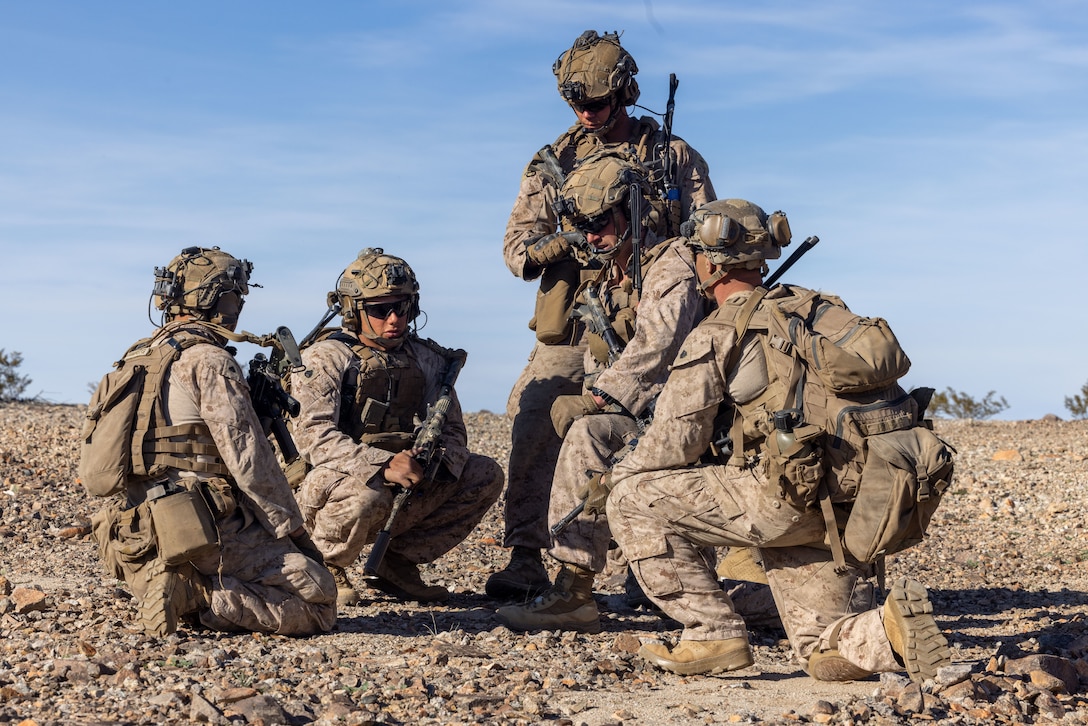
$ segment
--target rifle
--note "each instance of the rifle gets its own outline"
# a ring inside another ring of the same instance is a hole
[[[288,371],[298,371],[304,369],[299,349],[289,328],[281,325],[273,334],[250,340],[264,347],[273,346],[274,351],[270,359],[262,353],[257,353],[248,365],[247,383],[250,389],[252,402],[265,434],[274,436],[284,460],[285,465],[290,464],[299,458],[299,454],[285,422],[287,416],[295,417],[299,413],[300,403],[283,389],[282,378]]]
[[[443,378],[438,398],[434,404],[428,406],[425,420],[417,427],[413,448],[416,452],[414,458],[424,470],[424,476],[416,487],[432,481],[442,460],[439,443],[453,397],[453,386],[467,358],[467,352],[463,350],[450,351],[452,356]],[[390,544],[392,527],[397,516],[415,487],[400,489],[395,497],[390,513],[385,524],[377,535],[365,564],[363,578],[369,580],[378,579],[378,569]]]
[[[584,322],[589,330],[603,339],[608,347],[608,361],[610,365],[617,361],[625,348],[624,344],[612,327],[604,308],[598,296],[599,288],[595,283],[589,283],[584,292],[585,302],[574,309],[573,314]]]
[[[639,177],[632,173],[628,175],[629,189],[629,204],[630,222],[632,234],[632,248],[630,264],[630,272],[636,294],[636,299],[641,297],[642,281],[641,255],[642,251],[642,192]]]
[[[818,236],[810,236],[802,242],[796,250],[762,283],[761,287],[769,290],[775,286],[784,273],[788,271],[802,256],[819,242]]]
[[[626,456],[637,447],[639,440],[652,421],[654,408],[652,402],[646,412],[640,417],[636,419],[636,433],[630,440],[610,458],[608,470],[610,470]],[[557,538],[570,524],[582,514],[586,505],[586,500],[584,499],[549,529],[553,538]],[[587,472],[599,476],[603,476],[605,472]]]
[[[557,193],[562,187],[565,182],[566,175],[563,171],[562,167],[551,145],[546,145],[538,152],[544,165],[545,175],[554,187]]]

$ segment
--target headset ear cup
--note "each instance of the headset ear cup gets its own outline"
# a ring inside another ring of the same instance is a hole
[[[792,239],[792,235],[786,214],[779,210],[771,214],[768,219],[768,228],[772,241],[781,248],[789,245]]]

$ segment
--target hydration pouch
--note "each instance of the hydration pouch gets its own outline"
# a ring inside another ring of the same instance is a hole
[[[765,457],[766,475],[771,495],[789,502],[795,506],[805,507],[814,505],[817,501],[819,486],[825,472],[822,454],[825,435],[823,428],[812,424],[802,424],[793,430],[794,444],[784,451],[779,449],[777,437],[774,432],[767,436]]]
[[[198,490],[184,489],[150,501],[151,516],[156,535],[160,558],[169,566],[178,565],[207,554],[218,548],[218,540],[213,515],[205,499]]]

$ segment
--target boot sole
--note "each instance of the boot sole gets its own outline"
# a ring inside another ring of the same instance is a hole
[[[750,653],[746,654],[730,653],[690,662],[675,662],[659,656],[643,646],[638,653],[643,659],[664,670],[680,675],[697,675],[701,674],[712,675],[747,668],[755,663]]]
[[[503,625],[512,630],[522,632],[551,631],[577,632],[587,634],[596,634],[601,632],[603,628],[599,615],[595,610],[595,619],[563,620],[561,615],[549,616],[543,616],[555,618],[550,622],[541,622],[541,616],[524,612],[524,606],[506,606],[496,611],[496,619]],[[524,619],[521,616],[532,619],[532,623]]]
[[[901,639],[901,652],[895,651],[903,661],[909,677],[917,683],[936,677],[938,669],[951,661],[951,651],[932,614],[933,609],[926,590],[922,584],[908,578],[899,578],[892,585],[885,608],[885,619],[891,619],[891,625]],[[887,621],[884,629],[889,630]]]
[[[144,595],[137,604],[137,619],[144,631],[151,635],[162,637],[176,632],[178,625],[178,615],[174,611],[172,599],[172,590],[178,583],[170,581],[175,577],[167,571],[165,564],[160,560],[155,560],[148,565],[147,579],[149,583]]]

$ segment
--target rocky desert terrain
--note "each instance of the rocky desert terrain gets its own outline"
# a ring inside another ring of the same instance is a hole
[[[648,666],[636,654],[641,639],[677,637],[677,625],[625,604],[621,572],[599,581],[598,598],[607,621],[601,634],[512,633],[494,620],[495,603],[482,594],[486,576],[505,563],[500,502],[467,541],[423,572],[455,593],[439,608],[400,603],[376,592],[358,606],[343,608],[335,631],[304,639],[186,630],[159,640],[133,627],[131,600],[122,583],[107,578],[96,557],[88,519],[101,503],[87,497],[75,476],[83,407],[10,402],[0,409],[0,722],[20,724],[491,724],[691,724],[748,723],[898,724],[922,720],[946,724],[1088,722],[1088,421],[937,421],[937,431],[958,449],[957,474],[924,543],[889,560],[888,577],[907,573],[925,582],[953,649],[953,663],[934,681],[915,686],[899,673],[848,683],[818,683],[802,673],[779,630],[752,630],[756,666],[720,676],[679,677]],[[507,463],[508,420],[483,411],[467,417],[474,449]]]

